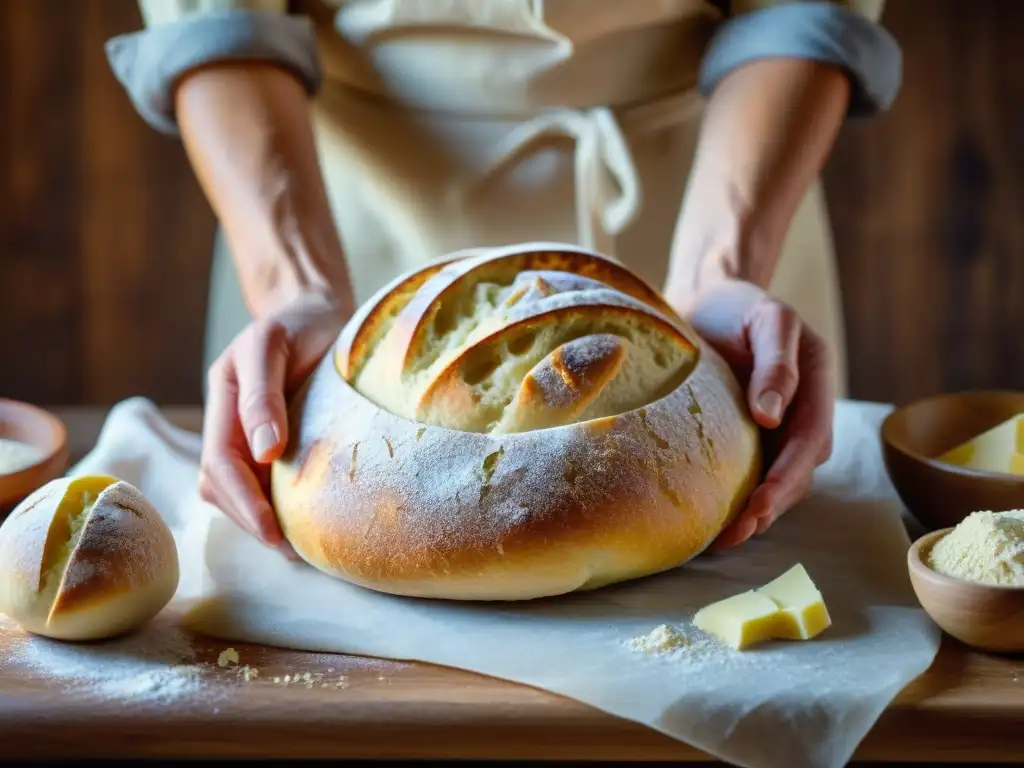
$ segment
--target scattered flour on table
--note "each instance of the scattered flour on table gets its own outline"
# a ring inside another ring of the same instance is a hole
[[[307,672],[293,675],[275,676],[270,681],[276,685],[287,687],[294,685],[305,687],[306,689],[325,688],[346,689],[349,685],[348,677],[344,675],[337,675],[333,677],[319,672]]]
[[[660,653],[687,646],[689,638],[681,631],[666,624],[662,624],[655,628],[650,633],[633,638],[630,642],[630,647],[636,651],[648,653]]]
[[[751,661],[750,657],[732,649],[688,623],[676,625],[661,624],[646,634],[634,637],[625,642],[626,647],[635,653],[659,658],[681,668],[690,665],[703,668],[713,666],[733,665]]]
[[[207,665],[195,662],[196,653],[187,636],[177,629],[150,626],[126,638],[93,643],[69,643],[33,636],[10,650],[10,662],[29,666],[40,674],[63,684],[69,694],[94,696],[107,699],[157,703],[200,692],[201,674]]]

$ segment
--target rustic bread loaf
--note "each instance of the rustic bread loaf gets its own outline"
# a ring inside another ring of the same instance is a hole
[[[360,308],[341,334],[337,344],[290,405],[290,448],[272,469],[272,500],[287,539],[306,562],[336,577],[383,592],[435,598],[498,600],[528,599],[593,588],[674,568],[704,550],[735,514],[757,482],[762,464],[757,433],[738,383],[720,357],[688,328],[658,293],[618,263],[581,249],[562,245],[528,244],[459,253],[394,280]]]
[[[62,640],[82,641],[104,639],[127,633],[145,624],[167,605],[178,587],[179,569],[175,540],[158,512],[136,487],[112,477],[92,475],[52,480],[20,503],[0,529],[0,611],[31,633]]]

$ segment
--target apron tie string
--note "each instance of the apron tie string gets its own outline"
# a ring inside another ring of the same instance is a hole
[[[581,111],[566,109],[551,110],[517,125],[497,147],[483,174],[470,188],[475,188],[517,161],[544,136],[555,135],[566,136],[575,140],[574,161],[575,204],[579,245],[614,258],[614,238],[632,222],[642,206],[641,186],[631,152],[613,113],[606,106]]]
[[[615,238],[633,222],[643,205],[643,194],[638,172],[622,126],[631,133],[643,134],[696,118],[704,107],[700,93],[690,90],[623,110],[620,120],[609,107],[597,107],[583,110],[563,109],[549,110],[516,126],[496,147],[481,176],[462,192],[469,195],[488,179],[502,172],[538,145],[544,136],[560,135],[575,139],[574,162],[575,206],[579,245],[616,259]]]

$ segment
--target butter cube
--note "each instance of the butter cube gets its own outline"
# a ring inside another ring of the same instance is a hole
[[[812,638],[831,626],[831,619],[821,594],[810,578],[802,564],[797,564],[776,579],[755,591],[770,598],[778,605],[780,610],[776,638],[781,639],[804,640]]]
[[[699,630],[716,637],[734,649],[741,650],[778,636],[779,606],[770,598],[753,591],[747,591],[719,601],[703,608],[694,615],[693,623]]]
[[[951,449],[938,457],[939,461],[981,471],[994,472],[1019,475],[1024,475],[1024,414],[1019,414]]]
[[[797,564],[772,581],[756,589],[741,593],[706,606],[695,614],[693,624],[699,629],[737,650],[742,650],[765,641],[774,639],[795,640],[806,640],[817,636],[831,625],[831,619],[821,594],[801,564]]]

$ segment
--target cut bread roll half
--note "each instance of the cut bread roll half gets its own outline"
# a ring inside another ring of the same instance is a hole
[[[18,504],[0,530],[0,610],[28,632],[61,640],[83,641],[109,638],[135,630],[156,616],[172,598],[178,586],[179,568],[176,545],[168,527],[148,499],[134,486],[109,476],[93,475],[52,480]]]
[[[383,592],[448,599],[519,600],[589,589],[674,568],[703,551],[739,510],[759,478],[761,458],[757,432],[738,383],[724,361],[689,328],[658,294],[619,263],[577,247],[541,243],[486,249],[451,256],[393,281],[362,307],[342,332],[337,345],[290,404],[289,450],[272,467],[271,497],[286,537],[306,562],[339,578]]]

